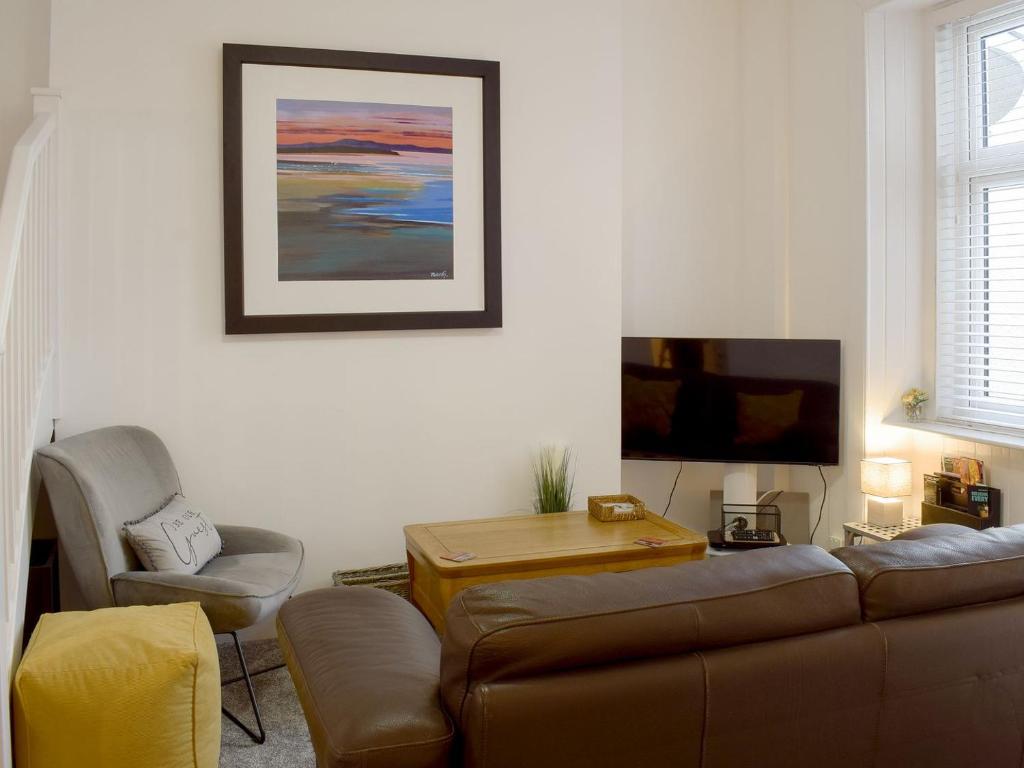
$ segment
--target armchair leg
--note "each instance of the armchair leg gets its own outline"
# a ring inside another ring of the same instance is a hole
[[[224,715],[251,738],[257,744],[263,744],[266,739],[266,735],[251,678],[240,642],[236,632],[231,632],[238,658],[242,675],[222,682],[222,687],[237,682],[244,680],[258,730],[258,734],[240,721],[238,717],[224,707],[221,708]],[[284,665],[278,665],[273,667],[259,671],[253,674],[261,674],[280,668]]]

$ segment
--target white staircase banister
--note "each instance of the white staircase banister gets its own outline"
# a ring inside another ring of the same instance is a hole
[[[5,352],[6,329],[9,319],[17,262],[21,248],[21,241],[32,182],[32,170],[56,125],[56,116],[51,112],[45,112],[36,115],[32,123],[15,146],[12,152],[2,199],[0,199],[0,356]]]
[[[10,684],[19,656],[24,624],[30,545],[36,490],[31,473],[34,450],[48,440],[59,407],[60,245],[59,139],[62,132],[59,120],[60,93],[50,89],[32,89],[34,118],[13,149],[0,204],[0,442],[0,676],[5,688],[0,693],[0,768],[12,768],[10,714]]]

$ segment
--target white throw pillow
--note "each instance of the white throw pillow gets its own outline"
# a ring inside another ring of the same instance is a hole
[[[127,522],[123,526],[125,535],[142,564],[148,571],[176,571],[194,574],[222,550],[222,540],[215,527],[199,508],[191,504],[180,494],[175,494],[167,504],[157,511],[139,520]]]

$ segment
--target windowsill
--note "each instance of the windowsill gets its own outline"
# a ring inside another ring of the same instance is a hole
[[[1024,435],[1020,436],[935,421],[908,422],[901,413],[893,413],[882,420],[885,425],[899,427],[941,435],[967,441],[1014,449],[1024,450]]]

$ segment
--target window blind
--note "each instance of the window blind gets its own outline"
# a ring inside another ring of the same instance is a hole
[[[943,25],[936,32],[937,267],[936,284],[936,415],[939,420],[998,430],[1024,432],[1024,2],[1013,2],[989,12]]]

